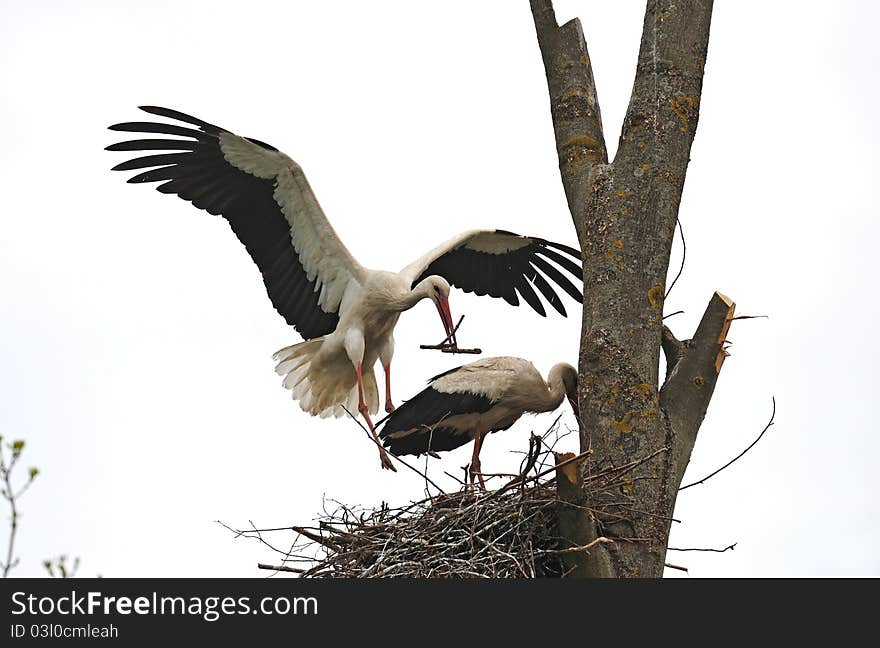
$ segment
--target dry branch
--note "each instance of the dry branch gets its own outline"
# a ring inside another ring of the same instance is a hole
[[[460,348],[452,341],[455,335],[462,323],[465,315],[462,315],[452,331],[448,334],[444,340],[437,344],[424,344],[420,345],[420,349],[425,350],[439,350],[444,353],[463,354],[482,354],[481,348]]]
[[[723,553],[734,550],[734,549],[737,544],[736,542],[721,549],[711,548],[682,548],[668,547],[666,551],[691,552],[704,552]]]
[[[304,572],[305,570],[298,568],[291,567],[284,565],[271,565],[260,563],[258,563],[258,569],[265,570],[269,570],[279,572],[290,572],[300,574]]]
[[[665,566],[666,567],[688,573],[688,568],[670,563],[666,561]]]
[[[775,397],[772,397],[772,408],[771,417],[756,439],[751,443],[741,452],[725,464],[708,475],[700,479],[679,488],[679,492],[696,485],[702,484],[711,478],[727,468],[742,457],[758,443],[770,427],[774,424],[776,411]]]
[[[667,358],[667,378],[660,392],[660,405],[675,433],[677,441],[674,458],[674,483],[677,490],[683,476],[696,440],[697,433],[704,418],[724,360],[729,354],[724,346],[735,311],[735,302],[717,291],[711,299],[692,339],[682,342],[673,343],[674,337],[667,328],[663,334],[663,348]]]

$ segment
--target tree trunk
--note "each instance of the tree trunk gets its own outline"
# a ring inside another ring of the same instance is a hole
[[[605,558],[582,562],[574,573],[581,576],[658,577],[663,574],[668,534],[677,492],[726,353],[723,346],[735,305],[720,293],[714,293],[693,339],[680,343],[662,321],[668,264],[690,151],[697,124],[712,5],[712,0],[648,0],[636,76],[615,159],[609,163],[589,54],[578,18],[558,27],[550,0],[531,0],[531,7],[546,72],[562,182],[584,257],[584,302],[580,362],[581,451],[593,450],[581,466],[585,506],[571,510],[585,518],[565,523],[580,536],[567,539],[575,547],[587,538],[610,537],[614,542],[593,544],[591,551],[608,553]],[[659,357],[662,346],[667,358],[667,376],[661,389],[659,381]],[[617,474],[609,488],[594,488],[599,475]]]

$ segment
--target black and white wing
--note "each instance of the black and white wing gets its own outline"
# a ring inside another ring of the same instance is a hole
[[[429,275],[443,276],[451,284],[466,292],[503,298],[514,307],[519,304],[518,293],[539,315],[546,316],[544,307],[535,290],[539,291],[551,306],[562,315],[567,316],[562,301],[551,282],[579,303],[583,302],[582,292],[563,271],[567,272],[578,281],[583,281],[581,254],[576,248],[535,237],[522,236],[503,230],[470,230],[450,239],[403,269],[401,273],[414,286]]]
[[[385,446],[396,455],[419,454],[431,451],[439,452],[454,449],[472,440],[476,419],[509,397],[517,380],[527,371],[536,372],[532,364],[523,359],[511,357],[491,357],[452,369],[431,378],[427,388],[401,405],[386,418],[379,434]]]
[[[453,393],[442,392],[430,386],[399,406],[386,420],[379,434],[385,447],[398,456],[452,450],[471,441],[473,428],[458,424],[461,418],[481,414],[492,408],[494,404],[492,400],[484,396],[467,392]]]
[[[116,165],[113,170],[123,171],[145,169],[129,179],[130,183],[161,182],[157,191],[176,195],[211,213],[225,218],[260,270],[269,296],[276,310],[307,340],[334,331],[339,320],[338,309],[347,286],[352,282],[363,282],[363,270],[341,241],[324,214],[299,165],[286,155],[273,147],[257,140],[241,137],[214,125],[171,109],[146,106],[140,108],[148,113],[191,125],[197,128],[162,122],[131,122],[112,125],[110,130],[157,135],[153,138],[119,142],[106,148],[112,151],[133,151],[150,153]]]

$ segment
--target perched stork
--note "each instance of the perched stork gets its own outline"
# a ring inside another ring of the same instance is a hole
[[[199,208],[225,218],[258,267],[274,308],[307,340],[276,352],[277,371],[303,410],[317,416],[340,416],[357,407],[378,442],[370,415],[378,411],[379,398],[373,367],[378,358],[385,370],[386,411],[394,411],[390,391],[390,367],[394,346],[392,333],[400,314],[425,298],[434,301],[453,350],[457,349],[448,297],[451,284],[467,292],[503,298],[513,305],[519,304],[517,293],[540,314],[546,315],[535,287],[555,310],[565,316],[563,304],[547,277],[578,302],[583,302],[580,290],[559,269],[583,279],[578,249],[501,230],[473,230],[459,234],[396,273],[366,269],[356,261],[327,220],[299,165],[284,153],[260,141],[239,136],[197,118],[167,108],[141,107],[145,112],[190,125],[155,122],[129,122],[110,126],[113,131],[159,134],[154,138],[125,141],[108,146],[107,150],[150,152],[115,166],[118,171],[145,169],[127,181],[131,183],[160,182],[158,192],[175,194]],[[382,467],[394,468],[380,444]]]
[[[429,386],[410,400],[406,401],[387,418],[380,432],[386,447],[395,455],[417,454],[454,449],[474,439],[473,453],[469,472],[471,483],[476,474],[482,487],[486,488],[480,469],[479,455],[485,434],[510,428],[524,413],[541,413],[555,410],[566,396],[578,417],[577,372],[570,364],[558,363],[551,368],[546,383],[532,363],[522,358],[503,356],[482,359],[435,376],[429,380]]]

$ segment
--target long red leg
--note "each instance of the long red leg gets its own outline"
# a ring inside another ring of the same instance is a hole
[[[486,490],[483,476],[481,472],[481,465],[479,455],[482,446],[483,436],[478,424],[474,431],[474,448],[469,473],[471,483],[473,483],[474,476],[476,475],[479,481],[480,486],[482,490]]]
[[[369,415],[369,409],[365,402],[364,391],[362,376],[362,367],[361,363],[356,363],[356,371],[359,400],[358,409],[365,420],[368,426],[370,432],[379,449],[382,468],[388,469],[397,472],[375,431],[374,426]]]
[[[392,402],[391,395],[390,366],[390,362],[384,366],[385,374],[385,395],[386,393],[385,411],[390,414],[395,410],[395,408]]]

